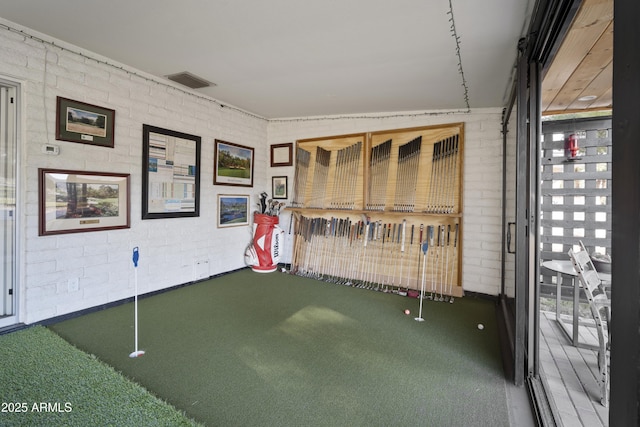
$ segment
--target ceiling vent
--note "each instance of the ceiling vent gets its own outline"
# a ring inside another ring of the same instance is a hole
[[[168,79],[188,87],[194,89],[212,86],[216,86],[215,84],[203,79],[188,72],[182,72],[166,76]]]

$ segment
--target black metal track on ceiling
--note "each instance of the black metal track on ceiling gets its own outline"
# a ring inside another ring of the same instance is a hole
[[[528,38],[528,49],[530,61],[534,61],[539,62],[542,66],[542,78],[552,62],[578,11],[582,3],[582,0],[539,0],[534,11],[529,29]]]

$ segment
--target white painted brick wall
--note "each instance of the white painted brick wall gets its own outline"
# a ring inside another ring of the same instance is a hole
[[[19,298],[20,302],[19,321],[29,323],[133,296],[134,273],[131,258],[133,246],[141,247],[138,274],[140,292],[152,291],[195,280],[195,263],[204,259],[208,261],[211,275],[244,267],[244,251],[251,239],[250,227],[218,229],[216,218],[218,194],[245,194],[251,196],[253,207],[260,192],[270,190],[268,175],[267,122],[155,81],[136,70],[113,67],[78,54],[45,44],[1,28],[0,33],[0,75],[23,82],[23,137],[21,143],[21,223],[20,240],[21,254]],[[131,174],[131,229],[46,236],[38,236],[38,167],[126,173]],[[142,124],[149,124],[199,136],[202,140],[200,198],[200,217],[141,221]],[[115,145],[114,149],[55,140],[56,100],[57,95],[116,110]],[[213,186],[214,139],[221,139],[255,148],[254,188]],[[43,155],[40,148],[46,143],[60,146],[60,156]],[[70,291],[68,281],[77,279],[79,283],[79,291]],[[58,45],[85,53],[80,49],[52,39]],[[14,28],[21,28],[7,21],[1,21]],[[90,58],[105,59],[87,52]]]
[[[498,295],[500,291],[501,277],[502,162],[501,108],[474,110],[470,113],[448,114],[435,114],[407,113],[402,117],[393,117],[403,113],[386,114],[379,117],[367,118],[343,116],[313,119],[305,118],[275,121],[270,121],[268,128],[268,144],[291,142],[301,139],[383,130],[417,127],[439,124],[465,122],[465,135],[463,213],[463,286],[464,290],[493,295]],[[271,168],[270,176],[278,176],[285,175],[289,177],[289,183],[293,183],[294,167]],[[286,257],[290,257],[290,250],[285,250]],[[289,225],[283,221],[283,229]]]

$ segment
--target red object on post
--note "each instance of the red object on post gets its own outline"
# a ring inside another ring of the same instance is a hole
[[[575,158],[579,150],[578,143],[578,139],[576,134],[570,134],[565,144],[565,152],[568,158]]]
[[[255,257],[249,257],[245,253],[245,258],[250,265],[253,271],[266,273],[275,271],[277,268],[277,264],[280,257],[281,234],[282,230],[278,227],[279,217],[254,212],[254,233],[252,245],[247,251],[255,253]]]

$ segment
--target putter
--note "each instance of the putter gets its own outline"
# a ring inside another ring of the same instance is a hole
[[[422,245],[423,261],[422,276],[421,289],[419,309],[419,316],[413,319],[420,322],[425,321],[422,317],[423,296],[424,294],[425,280],[426,260],[428,248],[428,239],[425,239]]]

